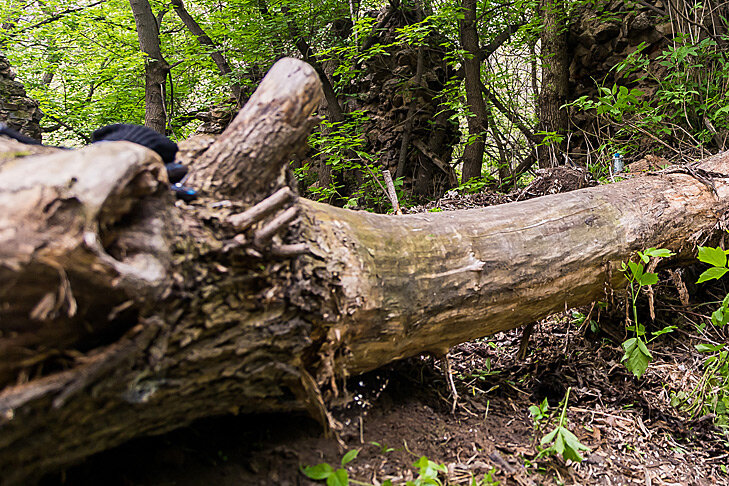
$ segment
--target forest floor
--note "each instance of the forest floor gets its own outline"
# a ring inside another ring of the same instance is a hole
[[[62,474],[47,478],[42,484],[151,486],[316,485],[303,474],[300,468],[327,462],[336,470],[344,453],[357,448],[358,456],[346,465],[351,484],[379,485],[389,479],[395,486],[418,480],[419,471],[413,464],[423,456],[445,468],[438,478],[442,484],[475,485],[728,485],[729,445],[727,436],[714,423],[714,416],[700,412],[692,416],[671,404],[671,398],[681,391],[689,395],[702,380],[705,356],[696,351],[696,343],[727,343],[726,331],[712,330],[713,335],[701,334],[695,329],[701,308],[680,307],[676,290],[667,283],[657,289],[655,330],[672,323],[680,327],[650,344],[653,361],[642,379],[637,379],[620,363],[623,353],[620,343],[626,337],[621,310],[600,316],[599,330],[588,323],[598,315],[586,309],[571,310],[540,322],[532,334],[526,359],[517,358],[522,331],[514,330],[456,346],[449,355],[459,397],[455,412],[439,359],[415,357],[351,380],[347,388],[353,399],[347,408],[334,411],[342,427],[343,450],[333,439],[324,439],[320,425],[302,415],[276,415],[225,417],[204,420],[163,436],[139,439],[96,456]],[[556,426],[568,388],[567,427],[590,449],[579,464],[557,456],[537,457],[539,440]],[[505,202],[488,195],[441,202],[437,207],[447,209]],[[528,408],[547,399],[549,418],[537,424]],[[711,400],[711,391],[704,391],[703,399]]]

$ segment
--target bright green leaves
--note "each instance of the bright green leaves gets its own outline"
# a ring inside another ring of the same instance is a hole
[[[348,486],[349,482],[348,474],[346,470],[342,468],[340,468],[327,478],[327,486]]]
[[[419,477],[411,481],[407,481],[406,486],[421,486],[430,485],[441,486],[442,483],[438,477],[439,473],[447,474],[447,470],[446,466],[429,460],[426,456],[422,456],[412,465],[419,469]]]
[[[566,410],[571,388],[568,388],[562,404],[562,411],[557,426],[550,432],[543,436],[540,442],[541,449],[537,457],[543,457],[558,454],[562,456],[565,460],[569,459],[575,462],[581,462],[584,458],[580,455],[580,451],[590,451],[590,448],[581,443],[577,437],[566,427]],[[539,429],[539,423],[548,418],[546,414],[548,408],[546,398],[540,406],[530,406],[529,409],[533,416],[535,423],[535,429]]]
[[[638,378],[642,376],[646,370],[652,359],[652,356],[643,340],[639,337],[635,337],[629,339],[622,343],[622,346],[625,352],[621,362],[625,363],[626,367]]]
[[[725,251],[718,247],[717,248],[705,247],[699,247],[698,258],[701,261],[717,267],[725,267],[727,262],[727,257]]]
[[[728,270],[727,268],[712,267],[703,272],[700,277],[697,283],[701,283],[709,280],[721,278]]]
[[[729,293],[724,298],[720,307],[713,312],[711,316],[711,321],[714,326],[720,327],[724,327],[729,321]]]
[[[576,436],[566,428],[562,426],[558,426],[554,430],[543,437],[541,441],[541,445],[552,443],[551,445],[540,452],[539,456],[544,456],[552,454],[560,454],[565,460],[569,459],[575,462],[581,462],[583,458],[578,451],[590,451],[590,448],[582,444]]]
[[[548,417],[547,416],[549,409],[547,398],[545,398],[540,405],[531,405],[528,409],[534,420],[536,424]]]
[[[697,283],[702,283],[710,280],[719,279],[729,271],[727,267],[727,252],[719,247],[699,247],[698,258],[701,262],[711,265],[711,267],[704,271],[700,276]],[[712,313],[711,317],[711,321],[714,326],[723,327],[729,322],[729,294],[727,294],[722,301],[721,306]]]
[[[341,464],[343,466],[355,459],[358,455],[359,451],[358,449],[354,449],[349,451],[342,457]]]
[[[674,253],[667,249],[658,249],[651,247],[642,252],[638,252],[639,257],[643,260],[644,263],[649,263],[649,258],[651,257],[662,258],[666,258],[674,255]]]
[[[714,248],[708,247],[699,247],[698,258],[701,262],[711,265],[711,268],[708,269],[701,274],[697,283],[701,283],[710,280],[720,278],[729,271],[727,267],[727,253],[719,247]]]
[[[316,480],[326,480],[327,486],[349,486],[349,480],[348,474],[344,466],[356,458],[359,452],[357,448],[346,453],[341,460],[341,468],[335,470],[327,463],[323,463],[313,466],[308,466],[301,469],[302,473],[311,479]]]
[[[322,463],[317,465],[305,467],[302,471],[305,475],[311,479],[316,480],[323,480],[329,478],[334,472],[333,468],[327,463]]]
[[[625,353],[621,361],[637,378],[641,378],[652,360],[652,356],[647,347],[648,343],[659,336],[674,330],[676,326],[668,326],[659,331],[655,332],[650,340],[646,341],[646,331],[644,326],[638,322],[637,299],[642,289],[658,283],[658,275],[653,272],[645,272],[645,265],[649,264],[651,258],[665,258],[675,255],[671,250],[652,248],[637,252],[639,262],[628,261],[626,265],[624,262],[620,270],[625,274],[629,284],[628,289],[632,306],[633,323],[626,328],[635,332],[635,337],[626,340],[622,345]]]

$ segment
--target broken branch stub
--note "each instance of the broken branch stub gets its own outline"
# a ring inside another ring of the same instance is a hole
[[[248,102],[230,125],[193,166],[188,184],[209,194],[250,203],[259,202],[286,183],[282,169],[289,163],[291,156],[303,147],[315,121],[310,115],[319,105],[322,95],[320,82],[317,74],[311,66],[302,61],[290,58],[280,60],[272,67]]]

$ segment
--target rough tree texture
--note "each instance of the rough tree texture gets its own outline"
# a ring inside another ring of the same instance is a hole
[[[421,195],[438,196],[457,184],[455,173],[451,167],[453,148],[460,138],[458,126],[448,118],[454,113],[442,104],[446,83],[455,74],[444,59],[446,53],[442,45],[444,39],[433,33],[426,37],[420,48],[416,49],[398,40],[399,29],[423,19],[426,15],[418,5],[403,2],[398,6],[387,5],[379,12],[375,29],[371,37],[366,40],[365,47],[381,44],[388,55],[377,55],[366,60],[362,67],[365,76],[344,89],[353,96],[349,103],[349,111],[362,109],[371,116],[361,129],[366,138],[368,153],[377,154],[382,167],[396,175],[401,158],[402,140],[406,129],[410,134],[403,165],[400,170],[412,187],[415,194]],[[422,65],[421,76],[417,77],[419,57]],[[409,109],[414,104],[415,111]]]
[[[39,123],[43,115],[38,106],[38,102],[28,98],[23,85],[15,80],[15,74],[6,58],[0,52],[0,122],[5,122],[12,128],[18,130],[27,135],[41,141],[41,129]]]
[[[36,339],[29,355],[9,365],[15,375],[0,393],[0,483],[25,484],[34,477],[140,435],[165,432],[203,416],[227,413],[306,409],[330,426],[324,403],[341,400],[341,379],[423,351],[441,354],[456,343],[522,325],[568,306],[589,303],[620,283],[615,267],[637,249],[661,245],[686,256],[723,221],[729,202],[729,157],[719,156],[702,162],[693,172],[707,178],[713,170],[716,195],[695,176],[674,171],[654,174],[620,183],[478,210],[396,216],[355,212],[297,199],[285,186],[250,209],[232,197],[245,186],[255,195],[280,186],[286,151],[294,150],[293,139],[303,140],[312,123],[307,117],[321,97],[315,71],[303,62],[284,60],[278,63],[225,134],[211,146],[198,169],[198,181],[209,181],[209,198],[194,206],[172,207],[165,191],[160,191],[161,160],[144,149],[121,142],[94,145],[78,151],[18,158],[17,145],[0,167],[0,199],[7,211],[0,223],[3,281],[0,310],[10,305],[24,324],[0,337],[0,344],[54,325],[66,329],[65,347],[49,357],[57,343]],[[161,273],[140,273],[135,256],[158,262]],[[228,178],[257,177],[216,186],[211,174],[220,166]],[[97,339],[95,347],[84,348],[73,338],[74,328]],[[37,174],[40,164],[58,166],[55,176]],[[170,254],[161,250],[169,233],[174,233]],[[11,285],[23,279],[35,279],[32,285]],[[26,216],[41,219],[30,226]],[[284,218],[299,210],[299,219]]]

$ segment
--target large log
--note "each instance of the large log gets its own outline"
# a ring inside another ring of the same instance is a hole
[[[225,413],[306,410],[327,423],[326,405],[336,403],[343,377],[370,370],[397,359],[425,352],[443,354],[454,344],[519,326],[565,308],[592,302],[622,283],[616,267],[636,251],[651,246],[671,248],[684,258],[723,224],[729,200],[729,157],[723,155],[704,160],[689,173],[667,171],[614,184],[485,209],[398,216],[349,211],[296,198],[284,185],[283,166],[313,124],[309,116],[320,95],[315,72],[305,63],[287,59],[276,65],[238,117],[256,125],[234,124],[201,160],[196,178],[210,191],[198,206],[172,206],[164,187],[160,159],[142,148],[122,142],[91,146],[78,151],[29,156],[0,164],[0,200],[12,205],[0,218],[0,286],[0,348],[8,355],[0,368],[0,484],[19,484],[140,435],[162,433],[201,417]],[[238,193],[248,186],[259,205],[240,204]],[[52,178],[34,174],[49,166],[58,174]]]

